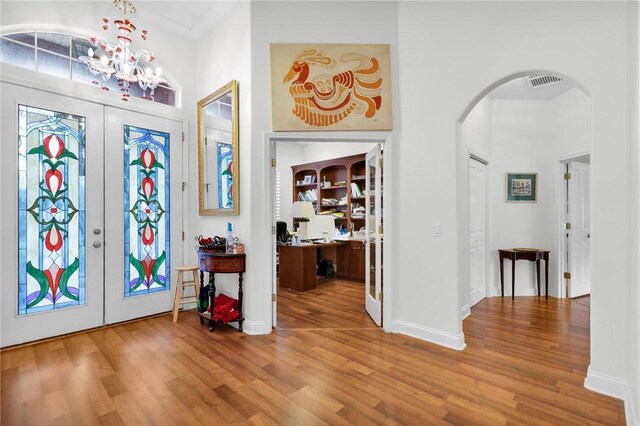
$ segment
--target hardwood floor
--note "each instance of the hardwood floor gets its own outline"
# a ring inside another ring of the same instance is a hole
[[[363,328],[378,329],[375,324],[364,310],[364,283],[344,280],[330,280],[323,283],[318,284],[317,288],[311,291],[301,292],[284,288],[278,288],[278,329],[315,329],[322,328],[359,329]]]
[[[173,424],[275,424],[298,425],[329,424],[568,424],[624,424],[623,402],[588,391],[582,386],[589,359],[589,308],[573,302],[522,297],[515,300],[495,298],[481,301],[463,323],[468,347],[461,352],[378,330],[362,314],[362,297],[357,308],[330,294],[355,292],[339,282],[303,294],[279,293],[280,328],[268,336],[247,336],[223,325],[210,335],[206,326],[200,326],[193,311],[182,312],[175,325],[167,315],[75,335],[2,352],[2,425]],[[312,299],[331,299],[328,306],[309,304]]]

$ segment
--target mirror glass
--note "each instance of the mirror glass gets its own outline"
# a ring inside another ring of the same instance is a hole
[[[239,215],[239,166],[238,143],[238,110],[237,81],[234,80],[198,102],[198,150],[199,172],[199,209],[200,215]]]

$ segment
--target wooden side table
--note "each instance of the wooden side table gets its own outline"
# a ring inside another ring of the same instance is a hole
[[[215,286],[215,273],[238,273],[238,299],[240,316],[236,319],[228,322],[238,322],[239,326],[239,331],[242,332],[242,325],[244,320],[243,313],[243,274],[246,269],[246,256],[244,253],[240,254],[234,254],[220,253],[219,251],[200,247],[198,252],[200,275],[200,288],[203,289],[204,285],[204,272],[208,272],[210,289],[209,296],[209,305],[212,312],[199,312],[200,322],[203,325],[206,318],[209,322],[209,331],[214,332],[214,323],[213,314],[215,306],[216,287]]]
[[[504,297],[504,259],[510,259],[512,263],[512,300],[514,300],[515,286],[515,265],[516,261],[521,259],[536,262],[538,296],[540,296],[540,260],[545,260],[545,299],[548,300],[548,264],[550,251],[533,248],[515,248],[513,249],[499,249],[501,290],[501,296]]]

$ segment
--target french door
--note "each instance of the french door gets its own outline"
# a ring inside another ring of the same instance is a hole
[[[382,154],[379,144],[366,154],[366,204],[367,217],[365,227],[366,231],[365,250],[365,309],[378,326],[382,326],[382,245],[383,233],[382,200],[383,187]]]
[[[106,107],[105,192],[105,229],[106,233],[105,262],[108,266],[105,271],[105,323],[112,323],[171,310],[174,290],[171,284],[171,269],[182,263],[181,242],[182,225],[181,198],[182,175],[181,170],[181,145],[182,122],[174,121],[114,108]]]
[[[182,229],[180,193],[173,179],[181,180],[180,139],[176,130],[182,123],[146,116],[1,82],[2,129],[0,186],[2,190],[0,252],[2,256],[0,275],[1,336],[0,343],[3,347],[99,326],[108,323],[169,310],[172,296],[170,269],[174,261],[181,262],[181,250],[176,235]]]

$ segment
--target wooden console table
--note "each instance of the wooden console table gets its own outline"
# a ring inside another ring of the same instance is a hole
[[[228,322],[238,322],[239,326],[239,331],[242,332],[242,325],[244,320],[243,313],[243,273],[245,272],[246,258],[246,254],[232,254],[222,253],[217,250],[200,247],[198,250],[198,255],[200,274],[200,286],[202,291],[204,284],[204,272],[208,272],[210,289],[209,296],[209,304],[211,312],[199,312],[200,322],[203,325],[206,318],[209,322],[209,331],[214,332],[214,323],[213,314],[215,306],[216,287],[215,286],[215,273],[238,273],[238,299],[240,316],[236,319]]]
[[[536,262],[538,296],[540,296],[540,260],[545,260],[545,299],[548,299],[548,264],[550,251],[532,248],[516,248],[514,249],[499,249],[501,290],[501,296],[504,297],[504,273],[503,269],[504,259],[510,259],[512,262],[512,300],[514,300],[515,286],[515,267],[516,261],[521,259]]]

